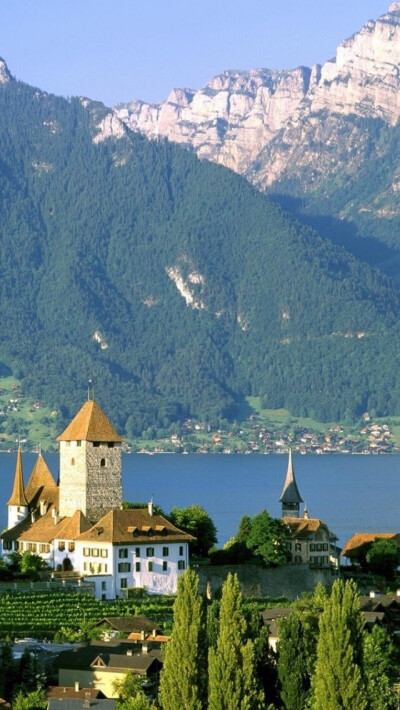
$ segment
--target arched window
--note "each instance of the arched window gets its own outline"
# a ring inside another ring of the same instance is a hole
[[[100,464],[101,467],[105,467],[106,465],[106,461],[103,457],[103,459],[101,459]]]

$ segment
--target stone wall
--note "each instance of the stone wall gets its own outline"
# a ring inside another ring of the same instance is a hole
[[[258,566],[247,565],[201,566],[196,569],[200,580],[200,591],[204,593],[209,581],[213,595],[221,588],[229,572],[237,574],[243,596],[265,596],[276,597],[283,596],[292,600],[306,591],[312,591],[319,582],[329,587],[333,582],[335,577],[329,568],[310,569],[308,565],[288,565],[276,568],[264,569]]]

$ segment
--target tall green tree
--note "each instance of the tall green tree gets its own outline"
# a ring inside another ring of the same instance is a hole
[[[195,572],[190,567],[178,580],[178,593],[174,608],[174,622],[171,637],[166,649],[163,669],[160,680],[160,696],[163,710],[203,710],[206,703],[206,634],[204,604],[198,590],[198,578]]]
[[[294,613],[287,618],[281,619],[279,626],[280,633],[278,651],[278,674],[280,685],[280,695],[286,710],[301,710],[305,708],[311,685],[311,680],[307,665],[307,654],[306,635],[300,614]]]
[[[280,519],[272,518],[265,509],[262,513],[251,519],[251,528],[246,540],[247,547],[263,559],[264,563],[268,566],[278,566],[284,564],[287,560],[287,552],[286,543],[290,535],[290,531],[287,525]]]
[[[220,610],[219,635],[216,648],[209,648],[209,691],[208,706],[209,710],[257,710],[261,708],[262,694],[258,686],[255,673],[256,663],[254,644],[250,639],[246,640],[246,623],[241,610],[242,599],[237,576],[229,574],[223,588]]]
[[[368,704],[368,710],[396,710],[398,707],[398,698],[392,688],[392,679],[390,676],[395,666],[394,659],[394,649],[393,644],[385,629],[374,625],[371,633],[364,633],[364,660],[363,665],[367,692]]]
[[[197,538],[189,544],[192,554],[202,557],[206,557],[210,549],[217,541],[217,530],[213,521],[207,512],[198,504],[182,508],[174,507],[171,512],[170,517],[173,523],[177,526]]]
[[[363,642],[363,621],[359,608],[359,602],[356,587],[353,581],[346,581],[336,580],[333,586],[330,598],[326,601],[323,613],[320,618],[320,630],[317,651],[317,658],[313,688],[313,710],[367,710],[367,701],[365,685],[362,673]]]

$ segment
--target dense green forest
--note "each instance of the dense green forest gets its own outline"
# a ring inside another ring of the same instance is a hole
[[[60,412],[65,421],[76,412],[85,396],[88,378],[96,379],[96,396],[119,430],[133,437],[150,426],[163,427],[190,414],[212,422],[237,416],[242,397],[257,394],[268,408],[286,407],[294,413],[323,420],[353,419],[368,409],[379,415],[400,413],[400,383],[397,378],[400,336],[398,324],[399,291],[395,281],[284,212],[282,208],[227,169],[198,160],[192,153],[164,142],[150,142],[124,128],[121,137],[97,141],[98,125],[108,112],[102,105],[78,99],[64,100],[13,80],[0,86],[0,226],[1,304],[0,359],[2,373],[12,372],[23,384],[24,392]]]

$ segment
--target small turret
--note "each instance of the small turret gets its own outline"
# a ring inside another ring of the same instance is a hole
[[[300,495],[295,478],[294,470],[292,460],[292,452],[289,448],[289,456],[287,472],[285,481],[281,496],[279,500],[282,504],[282,517],[292,517],[299,518],[299,513],[300,505],[303,501]]]
[[[7,503],[8,509],[8,529],[12,528],[27,517],[28,513],[28,502],[26,498],[24,487],[21,450],[19,445],[18,448],[13,488],[11,496]]]

